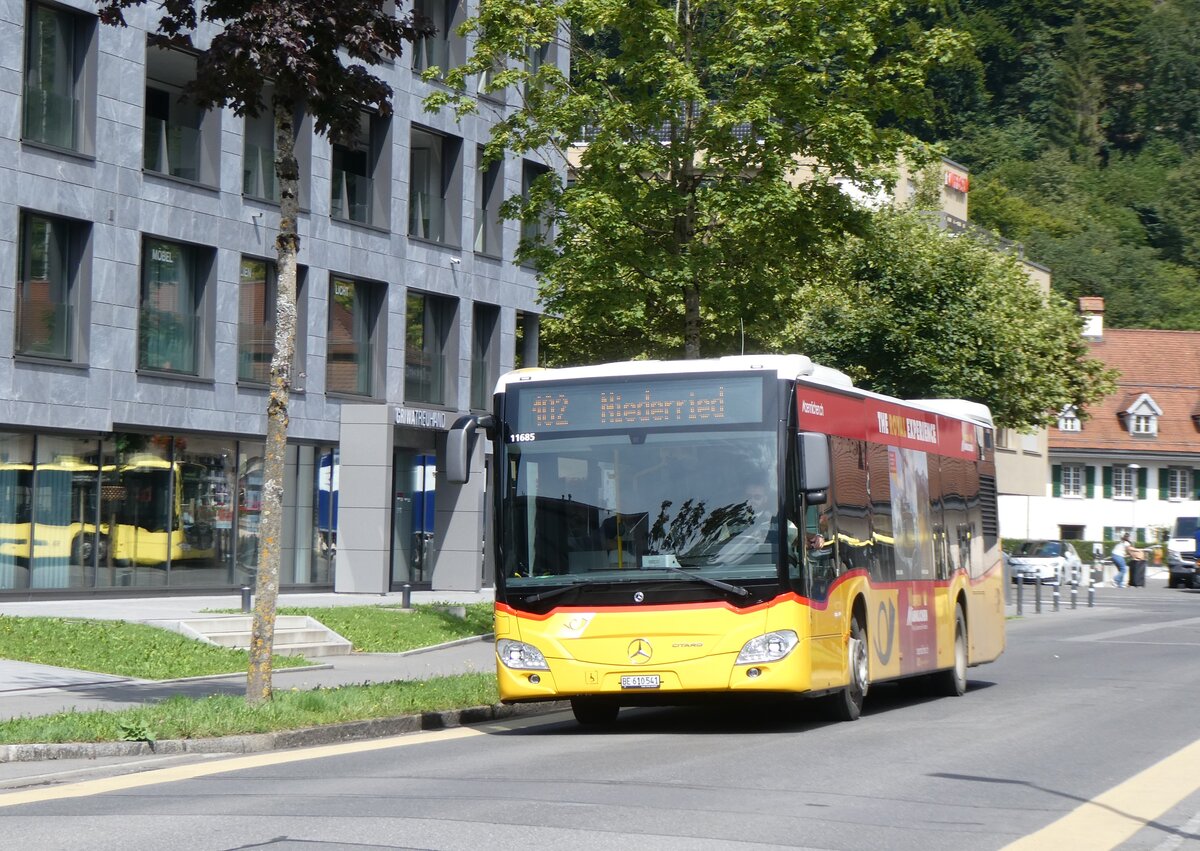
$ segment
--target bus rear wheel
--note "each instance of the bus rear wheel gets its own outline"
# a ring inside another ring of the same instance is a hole
[[[935,694],[943,696],[960,696],[965,693],[967,682],[967,637],[965,619],[961,606],[956,606],[954,643],[953,648],[953,665],[950,669],[933,674],[930,681]]]
[[[616,721],[619,711],[619,705],[614,701],[602,698],[573,698],[570,703],[575,719],[579,724],[587,726],[597,726],[610,725]]]
[[[868,648],[866,634],[859,621],[858,616],[854,615],[851,620],[847,646],[847,655],[849,682],[845,687],[827,698],[831,718],[840,721],[854,721],[860,717],[869,684],[869,671]]]

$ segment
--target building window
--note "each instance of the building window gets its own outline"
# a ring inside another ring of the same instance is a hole
[[[93,45],[96,19],[60,8],[32,2],[28,7],[22,135],[24,139],[68,150],[88,153],[91,149],[91,127],[94,123],[94,108],[90,92],[94,89],[95,63]]]
[[[465,41],[455,32],[462,21],[461,15],[465,5],[455,0],[414,0],[414,11],[416,15],[428,18],[436,29],[430,36],[420,38],[414,43],[412,69],[419,73],[434,67],[439,69],[438,79],[443,78],[449,69],[465,62]]]
[[[543,242],[549,237],[549,218],[545,211],[532,212],[527,210],[522,225],[522,237],[523,241],[535,244]],[[539,179],[551,171],[546,165],[525,161],[522,164],[522,199],[527,205],[535,191],[535,187]]]
[[[238,380],[266,384],[270,377],[270,366],[275,350],[275,327],[277,288],[275,264],[267,260],[243,257],[240,266],[239,289],[238,368]]]
[[[1085,474],[1083,465],[1071,464],[1063,464],[1061,475],[1062,496],[1067,497],[1082,497],[1084,493]]]
[[[243,194],[249,197],[275,202],[279,202],[279,189],[276,184],[275,163],[275,133],[273,108],[268,108],[258,115],[245,117],[243,147]],[[294,144],[293,151],[299,168],[298,201],[301,207],[307,207],[309,198],[308,187],[311,156],[311,117],[302,109],[298,109],[293,119]],[[268,85],[263,92],[264,103],[272,104],[273,90]]]
[[[335,218],[361,223],[386,227],[387,217],[386,202],[389,194],[386,190],[390,183],[390,170],[387,165],[388,158],[382,155],[389,147],[390,120],[365,112],[360,114],[357,131],[349,138],[332,145],[332,159],[331,215]]]
[[[461,141],[413,127],[411,136],[409,214],[409,235],[441,243],[460,244],[461,196],[460,158]]]
[[[170,176],[211,186],[217,184],[219,141],[219,112],[201,110],[192,100],[184,95],[184,89],[195,77],[195,56],[181,51],[151,45],[147,47],[146,64],[145,116],[143,166],[146,171]]]
[[[505,88],[495,88],[495,82],[506,69],[502,61],[498,61],[479,75],[477,87],[480,97],[501,104],[505,103]]]
[[[1135,414],[1132,418],[1132,425],[1131,430],[1133,434],[1151,435],[1156,433],[1156,418],[1150,414]]]
[[[1077,432],[1081,431],[1081,423],[1076,411],[1073,407],[1067,406],[1060,415],[1058,419],[1058,429],[1063,432]]]
[[[1132,499],[1136,491],[1136,470],[1127,465],[1119,465],[1112,468],[1112,494],[1114,498]]]
[[[19,354],[70,361],[76,357],[76,337],[84,322],[76,315],[85,274],[85,258],[90,226],[80,222],[23,211],[20,218],[19,271],[15,304],[16,341],[14,350]]]
[[[406,332],[405,384],[404,397],[406,401],[441,405],[446,403],[449,380],[449,357],[456,304],[455,300],[409,291],[406,302],[407,317]]]
[[[484,166],[484,150],[481,146],[477,149],[475,231],[474,250],[479,253],[499,257],[501,253],[501,231],[500,208],[503,198],[502,161],[492,162]]]
[[[536,79],[543,66],[551,63],[553,54],[551,46],[548,42],[547,44],[534,44],[527,47],[526,54],[526,70],[529,75],[525,83],[524,91],[527,102],[534,87],[537,83]]]
[[[212,268],[212,252],[192,246],[155,239],[145,239],[143,249],[143,264],[139,326],[139,369],[154,370],[199,375],[199,351],[202,341],[202,307],[206,280]]]
[[[326,378],[326,387],[329,392],[368,396],[374,395],[374,378],[377,372],[375,343],[383,298],[382,285],[349,278],[333,276],[330,284]]]
[[[256,116],[246,115],[244,127],[243,162],[243,195],[278,202],[279,194],[276,184],[275,164],[274,123],[273,112],[268,109]]]
[[[1007,449],[1011,447],[1011,430],[1006,428],[998,428],[995,433],[995,444],[998,449]]]
[[[540,318],[537,314],[521,311],[517,311],[514,332],[515,343],[514,354],[514,369],[538,367],[538,345]]]
[[[1192,496],[1192,470],[1185,468],[1168,468],[1167,473],[1167,498],[1172,501],[1190,500]]]
[[[499,322],[499,307],[476,302],[473,313],[473,326],[471,393],[471,408],[484,411],[491,407],[491,398],[495,385],[498,372],[498,351],[496,330]]]

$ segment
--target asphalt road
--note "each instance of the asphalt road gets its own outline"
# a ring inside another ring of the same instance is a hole
[[[875,687],[862,720],[847,724],[825,723],[805,705],[779,704],[713,708],[624,710],[613,730],[582,730],[566,713],[319,749],[160,763],[40,766],[33,775],[0,765],[3,847],[71,849],[316,849],[645,848],[996,849],[1008,846],[1062,850],[1102,848],[1155,849],[1200,848],[1200,663],[1200,592],[1172,591],[1157,587],[1102,591],[1096,608],[1031,614],[1009,623],[1009,647],[999,662],[971,670],[969,691],[961,698],[928,698],[907,687]]]

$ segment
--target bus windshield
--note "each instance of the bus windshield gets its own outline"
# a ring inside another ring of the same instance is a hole
[[[506,445],[505,496],[500,502],[504,584],[512,590],[581,583],[608,583],[648,579],[740,582],[749,579],[775,579],[779,553],[777,471],[777,435],[759,425],[747,428],[696,428],[686,431],[637,431],[579,436],[565,435]]]

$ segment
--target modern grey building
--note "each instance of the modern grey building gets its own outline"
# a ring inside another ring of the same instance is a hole
[[[145,26],[158,17],[153,6],[128,12],[129,28],[102,26],[90,1],[0,0],[0,594],[217,589],[240,586],[256,572],[267,375],[274,341],[274,240],[278,223],[270,116],[241,119],[230,110],[202,112],[179,96],[196,67],[192,54],[153,45]],[[395,90],[391,118],[364,112],[357,138],[332,145],[302,115],[296,139],[302,171],[297,346],[291,402],[282,585],[379,593],[402,586],[473,590],[485,584],[483,476],[464,488],[436,483],[445,431],[459,413],[486,408],[499,371],[536,362],[538,316],[534,273],[512,261],[520,229],[499,219],[499,204],[556,163],[513,158],[483,169],[481,145],[510,104],[489,98],[475,117],[425,113],[421,103],[433,86],[419,72],[465,59],[466,45],[450,32],[470,10],[452,0],[417,0],[441,30],[391,65],[375,69]],[[549,47],[531,60],[563,62]]]

